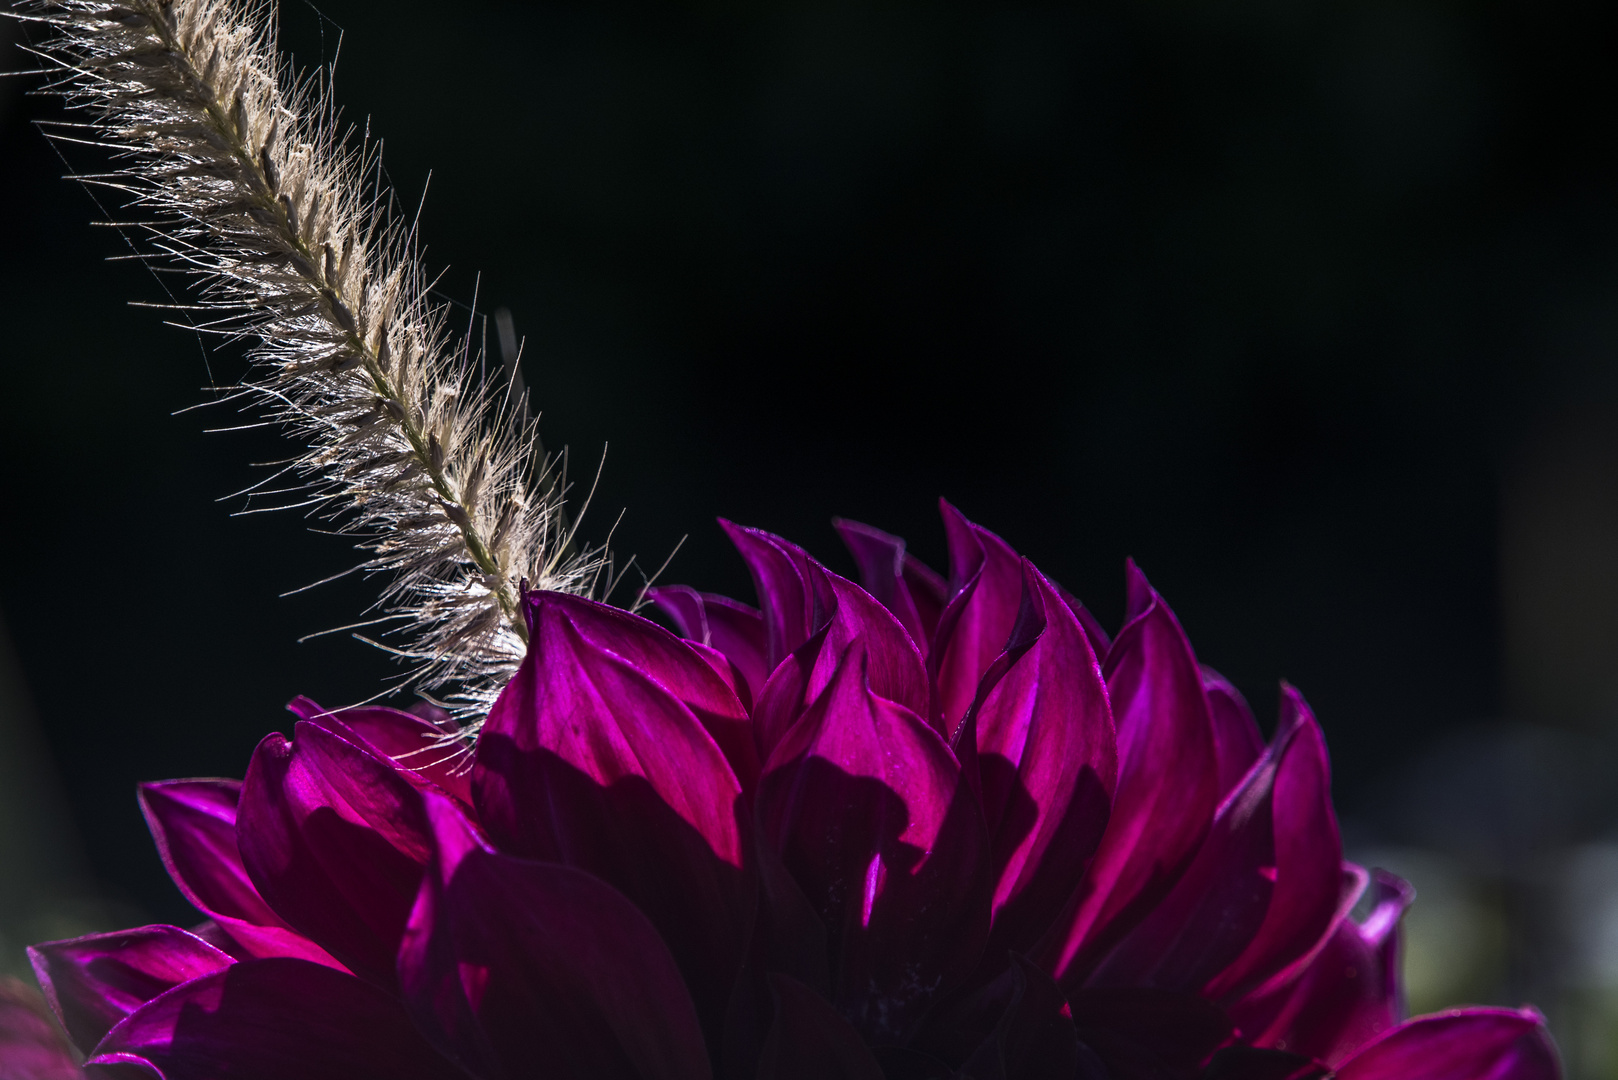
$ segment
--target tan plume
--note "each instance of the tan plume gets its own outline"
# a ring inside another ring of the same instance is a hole
[[[199,276],[206,331],[250,342],[254,374],[242,385],[306,446],[290,468],[306,481],[309,500],[328,505],[368,553],[362,569],[386,575],[380,618],[398,620],[391,649],[413,663],[412,684],[441,694],[468,720],[480,715],[520,661],[527,636],[519,599],[522,586],[590,594],[611,570],[604,551],[579,548],[568,533],[561,462],[545,458],[520,385],[481,380],[470,342],[448,332],[446,306],[432,301],[412,230],[392,213],[375,142],[349,143],[339,132],[326,82],[294,76],[276,49],[273,6],[261,0],[57,0],[26,5],[17,15],[51,32],[34,50],[61,72],[51,86],[86,120],[56,129],[55,136],[95,143],[115,152],[114,172],[80,178],[119,191],[138,214],[152,254]]]

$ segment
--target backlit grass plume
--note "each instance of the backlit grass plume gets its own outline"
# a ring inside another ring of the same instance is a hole
[[[380,602],[383,618],[398,620],[396,652],[415,663],[415,686],[439,689],[468,717],[481,715],[522,659],[527,634],[520,605],[522,585],[588,595],[607,566],[604,552],[574,548],[563,511],[560,466],[544,456],[520,386],[480,380],[477,353],[446,329],[446,306],[431,301],[413,230],[393,214],[374,141],[346,142],[324,81],[295,75],[277,52],[272,5],[254,0],[60,0],[24,5],[18,14],[50,34],[34,50],[61,73],[49,87],[87,120],[53,127],[55,137],[99,145],[115,152],[113,172],[81,178],[124,195],[154,257],[199,276],[203,330],[250,342],[254,369],[241,391],[258,399],[306,448],[289,468],[306,482],[309,501],[328,504],[369,555],[362,569],[390,576]]]

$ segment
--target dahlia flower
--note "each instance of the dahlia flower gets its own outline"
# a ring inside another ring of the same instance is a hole
[[[682,634],[577,595],[526,593],[527,655],[469,748],[440,717],[372,707],[330,712],[299,698],[291,738],[272,733],[258,746],[243,780],[182,780],[144,785],[139,800],[177,887],[209,920],[197,927],[153,926],[36,946],[32,959],[53,1010],[93,1071],[181,1080],[416,1080],[537,1077],[1068,1080],[1303,1080],[1551,1080],[1559,1066],[1540,1017],[1530,1010],[1466,1009],[1401,1022],[1396,930],[1409,888],[1343,861],[1322,734],[1301,694],[1283,685],[1279,725],[1267,745],[1235,688],[1198,662],[1172,611],[1132,564],[1127,568],[1128,619],[1112,638],[1080,603],[999,539],[944,505],[951,566],[946,579],[906,554],[903,541],[861,524],[838,523],[862,576],[857,586],[777,536],[725,524],[756,582],[759,608],[677,586],[652,597]]]

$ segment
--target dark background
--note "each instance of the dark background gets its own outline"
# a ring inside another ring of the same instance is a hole
[[[750,596],[746,575],[712,521],[716,514],[786,533],[848,573],[828,520],[840,513],[901,533],[935,567],[945,562],[933,500],[942,494],[1031,557],[1115,627],[1122,614],[1122,561],[1133,554],[1175,607],[1203,658],[1239,683],[1268,725],[1280,676],[1302,686],[1326,726],[1343,811],[1359,814],[1388,771],[1463,725],[1513,712],[1500,599],[1501,483],[1539,432],[1618,398],[1618,39],[1606,1],[1121,3],[1039,8],[945,4],[515,4],[288,0],[283,37],[301,63],[329,60],[344,29],[336,89],[348,117],[382,136],[401,201],[414,206],[432,170],[421,230],[450,297],[512,309],[549,444],[572,447],[574,475],[588,481],[604,443],[612,444],[585,534],[600,541],[624,507],[613,547],[654,566],[690,533],[665,578]],[[6,79],[0,97],[0,607],[96,880],[154,918],[186,917],[148,842],[132,796],[139,779],[237,774],[294,693],[342,704],[370,694],[392,665],[342,634],[297,646],[298,636],[357,619],[375,587],[352,579],[282,600],[277,595],[346,567],[352,554],[294,513],[233,518],[228,498],[287,449],[269,432],[202,435],[243,421],[226,409],[174,414],[240,374],[241,359],[126,303],[164,299],[162,284],[136,264],[106,260],[128,250],[30,122],[58,110]],[[93,150],[65,148],[74,169],[104,166]]]

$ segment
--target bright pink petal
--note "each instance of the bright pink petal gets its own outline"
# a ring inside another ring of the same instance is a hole
[[[938,691],[936,720],[944,732],[954,733],[976,696],[981,679],[1005,648],[1021,607],[1023,577],[1020,557],[999,537],[970,522],[946,501],[939,500],[950,549],[950,601],[941,616],[928,662]]]
[[[431,849],[418,788],[400,774],[392,761],[309,721],[299,721],[290,742],[277,732],[265,738],[255,751],[242,792],[238,839],[243,862],[260,893],[290,925],[340,959],[350,970],[387,988],[395,984],[394,958]]]
[[[1245,700],[1236,688],[1211,668],[1202,667],[1203,684],[1209,701],[1213,725],[1215,750],[1218,759],[1219,787],[1222,797],[1232,792],[1264,750],[1264,740],[1250,709]]]
[[[401,770],[433,784],[470,805],[470,748],[465,741],[457,738],[453,721],[440,725],[412,713],[386,707],[374,706],[328,711],[308,698],[300,696],[289,703],[288,709],[304,719],[332,731],[341,737],[365,746],[396,763]]]
[[[761,783],[757,806],[765,842],[778,852],[826,926],[834,963],[834,1000],[841,1011],[879,1045],[900,1042],[933,1001],[975,963],[987,928],[986,838],[979,810],[954,758],[935,731],[916,714],[874,693],[868,683],[863,649],[856,642],[849,649],[833,683],[775,749]]]
[[[89,1065],[131,1065],[167,1080],[441,1080],[464,1080],[463,1074],[435,1052],[416,1033],[401,1004],[393,996],[353,976],[301,960],[274,958],[239,963],[183,984],[149,1002],[112,1029],[97,1048]]]
[[[243,865],[237,843],[237,808],[242,782],[225,779],[163,781],[139,785],[138,799],[163,863],[184,897],[200,910],[214,919],[228,936],[254,957],[296,957],[342,969],[342,965],[316,944],[293,931],[257,892]]]
[[[1295,731],[1286,745],[1270,752],[1281,754],[1274,781],[1273,802],[1275,888],[1262,926],[1243,954],[1204,990],[1217,1000],[1240,995],[1273,979],[1280,983],[1290,982],[1339,918],[1342,877],[1342,846],[1330,794],[1330,772],[1324,737],[1300,693],[1284,684],[1277,742],[1289,731]]]
[[[81,1049],[93,1049],[112,1027],[150,1000],[184,982],[219,970],[235,960],[197,937],[175,927],[158,925],[36,945],[27,950],[37,978],[62,1026]]]
[[[722,751],[697,716],[668,689],[617,653],[602,646],[602,624],[617,617],[602,604],[537,592],[529,595],[530,652],[488,716],[476,747],[473,788],[480,820],[502,851],[585,869],[624,893],[647,915],[667,941],[703,1012],[705,1030],[715,1030],[741,963],[754,906],[754,888],[744,867],[747,823],[741,787]]]
[[[1252,1042],[1310,1056],[1331,1065],[1339,1064],[1359,1047],[1396,1026],[1402,1013],[1398,976],[1398,922],[1414,892],[1400,879],[1379,871],[1374,880],[1370,912],[1363,924],[1342,918],[1323,946],[1293,983],[1267,989],[1232,1006],[1232,1013]]]
[[[797,980],[778,974],[769,978],[774,1000],[774,1019],[762,1051],[757,1074],[760,1080],[883,1080],[884,1072],[855,1029],[825,999]]]
[[[1084,631],[1053,585],[1025,561],[1022,611],[1012,639],[1017,649],[1006,654],[1004,671],[976,707],[973,715],[985,817],[989,825],[996,878],[990,960],[1002,962],[1005,948],[1026,952],[1052,923],[1078,885],[1106,826],[1117,781],[1117,758],[1112,718],[1101,672]]]
[[[1091,965],[1170,891],[1200,847],[1219,803],[1218,774],[1209,709],[1195,657],[1168,605],[1155,595],[1147,608],[1118,634],[1104,667],[1118,740],[1119,779],[1110,822],[1080,890],[1040,950],[1045,964],[1066,987],[1084,981]]]
[[[710,1080],[708,1056],[692,999],[664,942],[644,915],[620,893],[589,873],[565,866],[502,856],[479,842],[457,806],[429,794],[429,811],[438,840],[438,857],[417,901],[399,963],[406,998],[419,1027],[445,1054],[477,1075],[571,1077],[581,1080]]]
[[[1555,1049],[1540,1015],[1531,1010],[1483,1009],[1462,1009],[1412,1020],[1364,1048],[1337,1068],[1337,1080],[1490,1080],[1559,1080],[1560,1066]]]

